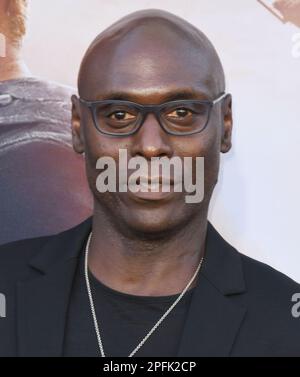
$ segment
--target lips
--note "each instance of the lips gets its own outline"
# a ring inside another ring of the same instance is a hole
[[[150,185],[151,185],[151,183],[155,185],[159,185],[167,184],[174,185],[174,179],[170,177],[158,176],[156,177],[142,176],[137,179],[137,184]]]
[[[129,179],[128,188],[130,197],[138,198],[144,201],[152,201],[169,200],[175,193],[177,191],[176,186],[178,184],[174,183],[174,178],[168,178],[163,176],[155,177],[141,176],[132,182]],[[180,185],[181,187],[181,180]]]
[[[174,186],[174,180],[171,178],[166,177],[162,176],[153,177],[145,176],[141,176],[132,182],[129,179],[128,187],[130,191],[137,192],[168,192],[172,191],[172,187]]]

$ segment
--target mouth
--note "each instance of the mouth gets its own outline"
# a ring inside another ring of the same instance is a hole
[[[141,176],[136,180],[137,184],[148,185],[152,185],[150,184],[157,185],[163,185],[167,184],[174,185],[174,180],[172,177],[162,176],[150,177],[152,176]]]
[[[174,191],[175,183],[173,178],[161,176],[157,177],[140,176],[132,185],[129,181],[128,185],[130,197],[131,196],[138,199],[142,199],[144,201],[152,201],[165,200],[169,198],[174,195]]]

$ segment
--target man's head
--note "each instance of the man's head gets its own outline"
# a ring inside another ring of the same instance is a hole
[[[209,201],[218,176],[220,152],[227,152],[231,146],[231,129],[232,125],[231,106],[231,98],[229,94],[223,101],[215,105],[211,112],[208,125],[202,132],[187,136],[178,136],[167,134],[162,128],[153,114],[148,114],[141,128],[132,136],[118,137],[103,135],[95,128],[90,110],[74,97],[72,123],[74,149],[80,153],[85,153],[88,180],[95,199],[95,206],[103,208],[118,228],[128,233],[128,229],[140,234],[157,234],[175,230],[187,224],[194,218],[207,213]],[[86,100],[123,99],[144,105],[159,104],[176,99],[213,100],[226,90],[222,65],[214,48],[205,35],[189,23],[167,12],[158,10],[146,10],[133,13],[117,22],[100,34],[89,47],[82,62],[78,80],[78,86],[80,97]],[[142,199],[131,193],[99,193],[96,188],[96,179],[99,173],[96,168],[96,162],[99,157],[111,155],[117,162],[119,149],[127,149],[128,158],[140,156],[150,161],[152,157],[205,157],[205,196],[203,202],[196,204],[185,204],[185,194],[174,192],[156,201],[152,198]]]
[[[19,47],[25,34],[26,30],[26,20],[27,0],[0,0],[0,32],[5,36],[9,43],[16,47]]]

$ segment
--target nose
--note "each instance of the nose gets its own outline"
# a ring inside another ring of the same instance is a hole
[[[132,151],[131,152],[132,156],[140,156],[145,158],[149,160],[153,157],[163,157],[165,156],[171,158],[173,153],[170,137],[161,127],[155,115],[153,114],[148,114],[141,127],[136,134],[133,135]]]

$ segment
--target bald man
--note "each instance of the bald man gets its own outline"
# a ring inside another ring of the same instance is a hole
[[[134,13],[118,21],[99,35],[87,50],[81,66],[78,81],[79,97],[73,96],[72,121],[73,146],[78,153],[85,155],[87,179],[94,198],[93,216],[75,228],[57,235],[13,243],[0,247],[0,290],[7,299],[6,317],[0,320],[0,355],[19,356],[133,356],[139,357],[216,356],[300,356],[299,334],[300,324],[292,298],[300,289],[298,284],[270,267],[242,255],[225,241],[207,220],[209,202],[218,178],[220,154],[230,151],[232,124],[231,96],[226,93],[223,69],[216,51],[205,35],[183,19],[159,10],[147,10]],[[176,161],[192,161],[184,176],[175,167],[169,177],[166,173],[143,173],[133,180],[138,187],[131,191],[135,163],[148,166],[156,161]],[[189,178],[194,184],[202,171],[203,196],[192,202],[185,199],[197,189],[197,185],[185,185],[181,191],[176,186]],[[116,183],[110,180],[116,168],[119,172]],[[165,178],[169,179],[168,190],[164,190]],[[104,187],[108,180],[111,188]],[[117,190],[112,189],[117,182]]]
[[[84,158],[73,151],[70,126],[71,114],[70,98],[75,89],[62,85],[33,77],[28,70],[22,58],[22,44],[26,29],[27,0],[0,0],[0,32],[5,38],[5,55],[0,57],[0,164],[1,168],[0,181],[0,244],[6,243],[26,238],[31,238],[60,232],[76,225],[91,215],[92,200],[86,180],[84,166]]]

